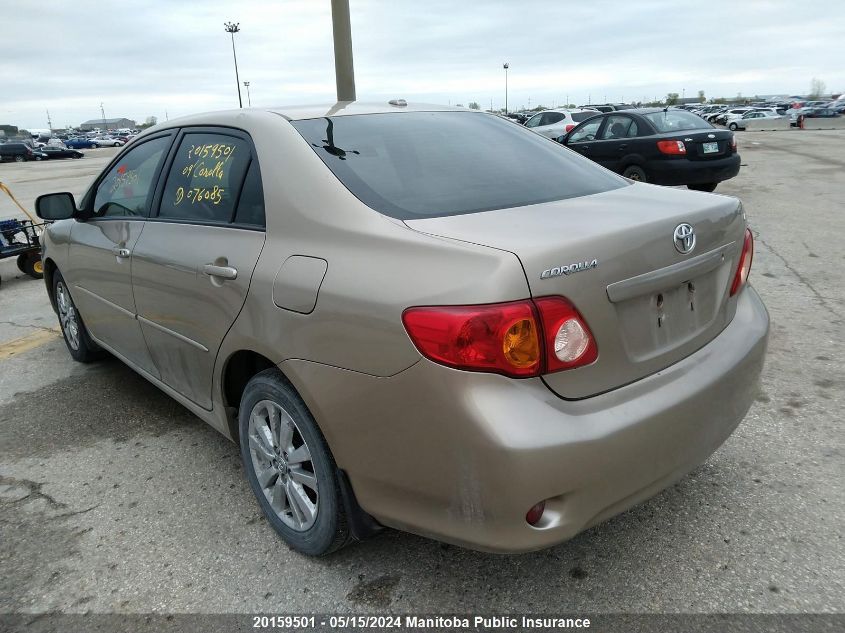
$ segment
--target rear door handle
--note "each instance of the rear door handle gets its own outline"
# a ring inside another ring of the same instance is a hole
[[[627,149],[627,144],[622,144],[620,145],[619,146],[619,150],[622,151],[626,149]]]
[[[121,258],[126,258],[130,257],[131,253],[130,249],[120,247],[116,247],[112,249],[116,257]]]
[[[203,273],[209,276],[227,280],[233,280],[237,279],[238,272],[235,268],[227,266],[219,266],[212,264],[207,264],[203,266]]]

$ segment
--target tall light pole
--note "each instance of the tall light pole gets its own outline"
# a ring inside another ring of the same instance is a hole
[[[100,106],[103,123],[103,129],[102,131],[104,135],[108,130],[107,129],[106,119],[104,111],[103,103],[101,102]]]
[[[505,72],[505,115],[509,114],[508,113],[508,75],[509,63],[503,63],[503,68]]]
[[[234,34],[240,31],[239,27],[239,23],[226,22],[224,25],[225,31],[231,34],[233,52],[233,56],[236,76],[236,86],[238,91],[239,107],[242,108],[242,101],[238,71],[237,62],[234,39]]]
[[[332,0],[331,4],[336,80],[337,101],[355,101],[356,99],[350,13],[348,0]]]
[[[251,98],[249,88],[250,82],[248,81],[244,81],[243,84],[246,88],[248,96],[248,104],[250,108],[251,106]]]

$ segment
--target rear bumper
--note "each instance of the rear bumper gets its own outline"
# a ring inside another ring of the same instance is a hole
[[[734,320],[719,336],[697,352],[661,372],[605,394],[577,401],[561,400],[538,379],[514,380],[494,375],[455,371],[424,360],[391,378],[378,378],[304,361],[289,361],[280,365],[303,396],[323,430],[339,467],[347,471],[359,504],[383,524],[476,549],[501,552],[529,551],[555,545],[659,492],[707,459],[732,433],[752,403],[764,358],[769,325],[767,311],[751,287],[741,292]],[[530,506],[547,499],[544,517],[536,528],[527,524],[524,517]]]
[[[702,184],[720,182],[734,177],[739,173],[741,159],[738,153],[725,158],[710,160],[692,160],[684,158],[665,160],[651,161],[646,167],[650,182],[655,184],[668,185]]]

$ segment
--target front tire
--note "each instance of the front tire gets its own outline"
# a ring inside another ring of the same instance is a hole
[[[16,156],[15,155],[14,161],[17,162],[21,163],[26,161],[25,157],[20,155]]]
[[[319,429],[304,402],[278,369],[272,368],[256,374],[248,383],[241,399],[239,413],[239,434],[241,455],[250,486],[269,523],[292,548],[304,554],[318,556],[333,552],[347,544],[350,538],[334,460]]]
[[[735,131],[738,129],[738,125],[737,124],[732,122],[733,123],[730,123],[728,127],[731,131]]]
[[[687,187],[692,190],[706,192],[713,192],[717,186],[718,183],[702,183],[698,184],[688,184]]]
[[[630,165],[622,172],[622,176],[638,182],[647,182],[647,176],[645,171],[642,167],[635,165]]]
[[[102,350],[92,341],[71,297],[68,287],[61,274],[56,270],[53,275],[53,295],[62,333],[69,352],[73,359],[78,362],[87,363],[101,358],[103,354]]]

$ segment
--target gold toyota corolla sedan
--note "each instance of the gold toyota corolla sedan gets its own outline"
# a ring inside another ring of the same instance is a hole
[[[769,315],[748,281],[754,245],[741,204],[736,198],[631,182],[531,131],[497,116],[454,108],[409,105],[400,100],[381,104],[339,103],[331,106],[227,111],[192,116],[153,127],[117,155],[78,203],[68,192],[44,195],[37,202],[39,217],[54,221],[44,236],[45,281],[71,356],[86,363],[108,351],[239,445],[249,483],[270,524],[293,548],[308,554],[321,555],[387,526],[486,551],[521,552],[555,545],[657,493],[700,464],[734,431],[752,402],[765,354]]]

